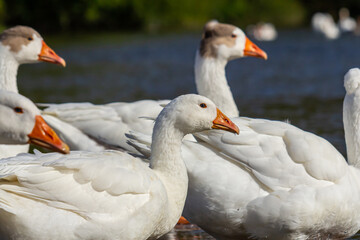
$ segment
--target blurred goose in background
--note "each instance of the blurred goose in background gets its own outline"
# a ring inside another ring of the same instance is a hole
[[[338,24],[340,29],[343,33],[349,33],[354,32],[357,26],[357,24],[354,18],[350,17],[350,13],[348,9],[346,8],[341,8],[339,11],[339,20]]]
[[[157,101],[149,100],[143,100],[131,103],[112,103],[104,105],[95,105],[88,103],[50,104],[48,108],[44,110],[44,118],[64,139],[69,144],[71,149],[84,150],[98,150],[91,146],[87,146],[84,141],[78,143],[73,141],[71,136],[71,132],[65,132],[60,122],[55,122],[56,118],[72,125],[88,135],[99,143],[105,147],[126,149],[134,151],[134,149],[127,144],[125,134],[131,130],[151,135],[154,122],[147,119],[155,119],[161,110],[163,105],[169,102],[168,100]],[[195,82],[198,93],[209,98],[230,117],[238,116],[239,112],[226,78],[225,69],[226,65],[230,60],[249,56],[267,59],[267,54],[249,40],[245,35],[242,30],[232,25],[219,23],[216,21],[210,21],[205,25],[199,48],[196,53],[195,64]]]
[[[354,30],[354,34],[357,36],[360,36],[360,16],[357,16],[356,21],[357,26],[356,27]]]
[[[256,40],[261,41],[272,41],[276,39],[278,34],[274,25],[270,23],[265,23],[261,22],[255,25],[249,25],[247,28],[247,33],[251,36],[253,36]]]
[[[44,41],[38,32],[29,27],[23,26],[16,26],[3,31],[0,35],[0,89],[6,90],[18,93],[17,80],[17,75],[18,67],[22,64],[31,63],[46,62],[60,65],[65,67],[65,61],[54,52]],[[19,153],[28,152],[30,146],[26,145],[0,145],[0,150],[2,157],[7,157],[14,156]]]
[[[16,93],[0,89],[0,144],[11,144],[26,145],[30,143],[56,151],[63,153],[68,153],[69,149],[67,145],[61,141],[54,131],[48,126],[40,115],[40,111],[33,102],[23,96]],[[7,155],[0,151],[0,159],[7,157]]]
[[[311,23],[312,23],[312,30],[316,32],[322,34],[325,38],[330,39],[335,39],[339,38],[340,34],[340,31],[338,27],[335,23],[332,16],[330,14],[326,13],[322,13],[318,12],[313,15]]]
[[[346,93],[343,109],[343,117],[348,159],[349,165],[341,154],[325,139],[284,122],[239,117],[231,120],[241,129],[238,136],[221,132],[209,131],[193,134],[199,142],[183,141],[182,156],[187,167],[189,179],[189,188],[183,215],[192,223],[196,224],[215,237],[221,239],[241,239],[247,237],[265,239],[343,239],[351,236],[360,230],[360,134],[358,123],[360,116],[360,69],[352,69],[345,75],[344,82]],[[132,134],[132,144],[146,155],[150,154],[150,149],[144,146],[151,144],[148,136]]]
[[[68,155],[62,155],[53,153],[36,155],[26,154],[11,158],[0,160],[0,236],[15,239],[155,239],[168,232],[173,228],[181,214],[187,193],[188,181],[185,164],[181,158],[181,148],[182,138],[187,134],[212,129],[221,129],[234,133],[238,133],[238,128],[223,114],[216,107],[214,103],[205,97],[192,94],[178,97],[169,103],[157,117],[153,133],[152,157],[150,164],[150,168],[140,159],[119,151],[89,152],[72,152]]]

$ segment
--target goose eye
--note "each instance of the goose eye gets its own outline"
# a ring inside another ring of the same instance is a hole
[[[207,38],[213,37],[212,36],[212,32],[210,31],[206,31],[204,35],[205,40]]]
[[[236,38],[238,36],[236,34],[232,34],[231,36],[232,38]]]
[[[32,41],[34,39],[31,37],[26,38],[30,41]]]
[[[208,106],[204,103],[201,103],[199,106],[202,108],[206,108]]]
[[[15,107],[14,110],[16,113],[22,114],[23,113],[23,109],[20,107]]]

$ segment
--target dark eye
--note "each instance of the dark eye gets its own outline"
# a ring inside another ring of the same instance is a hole
[[[210,31],[206,31],[204,35],[205,40],[207,38],[213,37],[212,36],[212,32]]]
[[[15,107],[14,110],[17,114],[18,113],[22,114],[23,113],[23,109],[20,107]]]
[[[236,38],[238,36],[236,34],[232,34],[231,36],[232,38]]]
[[[202,108],[206,108],[208,106],[204,103],[201,103],[199,106]]]
[[[34,39],[31,37],[26,38],[30,41],[32,41]]]

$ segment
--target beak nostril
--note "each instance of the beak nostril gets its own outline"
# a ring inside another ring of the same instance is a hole
[[[47,136],[52,140],[54,140],[53,136],[47,133]]]
[[[52,140],[54,140],[54,138],[53,134],[50,134],[54,132],[46,126],[42,127],[44,128],[42,131],[43,135],[51,139]]]

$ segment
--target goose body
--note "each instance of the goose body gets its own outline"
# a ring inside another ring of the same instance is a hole
[[[62,65],[65,66],[65,61],[55,53],[52,49],[48,47],[39,33],[30,27],[22,26],[16,26],[6,30],[0,34],[0,89],[1,89],[18,93],[17,80],[17,75],[18,67],[22,64],[42,62],[40,61]],[[6,157],[15,156],[16,154],[28,151],[29,145],[24,144],[22,145],[0,145],[0,152],[2,153],[2,157]]]
[[[84,103],[49,104],[50,107],[44,110],[44,114],[59,118],[60,120],[77,128],[103,146],[121,148],[133,151],[134,149],[127,144],[125,134],[130,131],[136,131],[151,135],[154,120],[161,110],[163,105],[169,102],[169,100],[143,100],[132,103],[113,103],[100,106]],[[211,21],[205,25],[200,46],[196,54],[195,65],[195,81],[198,93],[211,99],[226,114],[232,117],[240,115],[236,105],[226,78],[225,71],[225,67],[228,61],[234,59],[246,56],[260,57],[266,59],[267,55],[247,38],[242,30],[232,25],[219,23],[215,21]],[[69,147],[79,150],[91,150],[75,144]],[[52,127],[51,119],[44,117]],[[71,140],[66,139],[66,142],[71,142]]]
[[[357,213],[355,209],[358,204],[356,200],[357,193],[349,194],[359,188],[358,170],[348,166],[341,154],[330,144],[324,139],[285,123],[260,119],[237,118],[232,120],[239,126],[242,136],[235,138],[225,135],[217,135],[213,133],[199,137],[203,140],[207,150],[201,152],[205,155],[201,159],[194,157],[204,167],[204,161],[215,151],[221,151],[210,162],[208,169],[219,172],[211,175],[211,179],[207,176],[209,171],[196,171],[202,167],[198,165],[189,168],[189,189],[187,201],[183,214],[190,222],[195,223],[214,236],[221,239],[235,239],[245,236],[252,236],[257,238],[280,239],[293,239],[324,238],[335,239],[348,237],[356,233],[359,229]],[[221,223],[222,229],[207,219],[206,211],[212,212],[212,220],[217,219],[217,224]],[[206,194],[199,192],[200,188],[198,182],[207,183],[208,189]],[[226,187],[217,183],[215,178],[234,183]],[[220,172],[230,167],[227,175],[221,175]],[[197,207],[205,214],[200,216]],[[239,193],[239,188],[247,190]],[[197,143],[188,143],[189,146]]]
[[[345,77],[344,84],[347,92],[344,102],[344,125],[349,165],[340,153],[326,140],[314,134],[307,132],[287,123],[262,119],[253,119],[241,117],[231,119],[240,128],[240,134],[236,136],[214,131],[207,131],[194,134],[198,141],[194,142],[184,141],[182,152],[188,170],[189,188],[183,215],[191,222],[198,225],[206,231],[219,239],[240,239],[246,237],[262,239],[341,239],[353,236],[360,228],[360,204],[358,200],[360,192],[359,149],[360,138],[358,124],[360,104],[360,69],[351,69]],[[142,135],[132,135],[132,144],[143,153],[149,155],[149,151],[143,148],[149,144],[149,137]]]
[[[150,239],[156,239],[172,229],[181,215],[186,195],[188,182],[185,164],[180,156],[182,139],[186,134],[216,128],[238,133],[238,128],[205,97],[191,94],[178,97],[169,103],[162,111],[157,118],[152,137],[154,143],[151,148],[153,153],[150,163],[150,169],[141,159],[133,157],[123,152],[114,151],[94,152],[72,152],[68,155],[51,154],[29,155],[20,155],[14,158],[0,159],[0,229],[2,236],[14,239]]]

